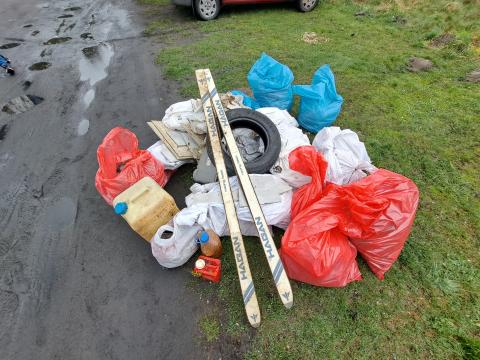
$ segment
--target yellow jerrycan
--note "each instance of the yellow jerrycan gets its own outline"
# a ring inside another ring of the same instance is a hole
[[[116,214],[120,215],[126,220],[130,227],[149,243],[161,225],[168,223],[179,210],[172,196],[166,192],[163,188],[150,177],[144,177],[121,193],[113,200],[114,209]]]

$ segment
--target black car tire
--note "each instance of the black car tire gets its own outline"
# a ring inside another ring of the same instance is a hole
[[[297,0],[297,6],[300,12],[308,12],[313,10],[318,4],[319,0]]]
[[[193,0],[193,9],[196,17],[201,20],[206,21],[212,20],[216,18],[220,11],[221,4],[220,0]]]
[[[264,153],[259,157],[249,162],[245,162],[245,166],[248,173],[253,174],[262,174],[267,173],[277,160],[279,156],[281,148],[281,140],[279,132],[276,126],[268,117],[261,113],[250,109],[233,109],[226,112],[229,123],[232,130],[236,128],[245,128],[250,129],[257,133],[262,138],[265,148]],[[235,175],[234,167],[229,153],[222,146],[222,150],[228,175],[231,176]],[[207,152],[209,157],[213,164],[215,163],[211,146],[209,139],[207,140]]]

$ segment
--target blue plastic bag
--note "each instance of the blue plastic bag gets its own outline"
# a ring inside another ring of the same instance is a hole
[[[324,127],[329,126],[335,121],[341,110],[343,99],[336,91],[334,75],[329,65],[324,65],[318,69],[315,73],[312,81],[312,85],[295,85],[293,88],[295,94],[301,97],[299,112],[297,120],[301,126],[310,132],[316,133]]]
[[[278,62],[267,54],[262,53],[261,57],[257,60],[250,70],[247,77],[250,86],[253,92],[254,96],[260,107],[276,107],[289,110],[293,103],[293,95],[292,84],[295,77],[289,67]]]
[[[255,110],[261,107],[260,106],[257,101],[253,98],[249,96],[243,92],[239,90],[233,90],[229,92],[233,95],[239,95],[243,97],[243,102],[242,100],[243,105],[244,105],[254,110]]]

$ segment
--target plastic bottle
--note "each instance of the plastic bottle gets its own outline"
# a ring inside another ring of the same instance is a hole
[[[211,229],[207,229],[206,231],[200,231],[197,233],[196,240],[200,245],[202,254],[208,257],[216,258],[220,258],[222,253],[222,246],[221,241],[217,234]]]

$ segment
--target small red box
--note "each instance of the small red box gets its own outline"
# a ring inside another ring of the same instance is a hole
[[[198,258],[197,263],[199,259],[205,261],[205,265],[202,269],[195,266],[193,273],[207,280],[214,282],[219,282],[221,277],[221,260],[204,256],[203,255]]]

